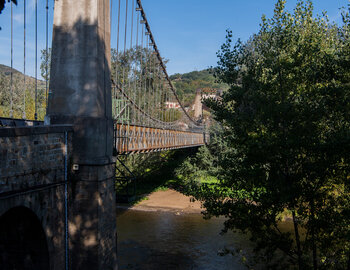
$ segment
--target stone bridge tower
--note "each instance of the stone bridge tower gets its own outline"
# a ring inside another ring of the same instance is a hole
[[[69,233],[69,269],[98,269],[109,270],[116,269],[116,225],[114,184],[115,164],[112,157],[113,125],[111,110],[110,53],[110,19],[109,0],[55,0],[52,51],[52,56],[49,101],[46,122],[52,125],[59,124],[73,124],[73,152],[70,164],[71,171],[68,175],[69,187],[68,229]]]
[[[201,89],[197,89],[196,92],[196,94],[193,106],[194,114],[194,118],[197,119],[201,118],[202,116],[202,110],[203,112],[202,105],[202,94]]]

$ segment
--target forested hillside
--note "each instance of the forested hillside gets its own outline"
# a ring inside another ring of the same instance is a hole
[[[175,74],[170,77],[175,87],[181,102],[183,102],[186,107],[193,103],[197,89],[202,88],[207,88],[216,90],[223,89],[223,90],[227,89],[227,85],[215,82],[215,79],[209,70],[204,70],[200,71],[194,71],[182,74]],[[25,110],[27,119],[34,119],[34,114],[35,106],[34,102],[35,96],[35,78],[29,76],[25,76],[26,92],[24,96],[24,78],[23,73],[13,68],[12,88],[13,92],[12,101],[13,99],[13,116],[16,118],[22,118],[24,109]],[[11,97],[11,68],[5,65],[0,64],[0,117],[10,117]],[[42,120],[45,114],[45,81],[38,80],[38,119]]]
[[[11,68],[5,65],[0,65],[0,117],[10,117],[11,99],[13,104],[13,118],[21,118],[25,115],[26,119],[34,119],[35,107],[35,78],[29,76],[25,76],[17,70],[13,69],[12,76],[12,92],[11,89]],[[37,84],[38,114],[38,120],[43,120],[45,113],[45,82],[38,79]]]
[[[194,100],[195,95],[197,88],[211,88],[216,90],[221,89],[226,90],[228,85],[224,84],[215,82],[215,79],[208,69],[200,71],[193,71],[188,73],[180,74],[175,74],[169,77],[173,83],[182,102],[187,106],[191,104]]]

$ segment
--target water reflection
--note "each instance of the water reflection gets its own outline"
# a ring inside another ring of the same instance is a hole
[[[118,262],[120,270],[128,269],[149,270],[167,270],[178,269],[185,270],[189,269],[206,270],[218,270],[245,269],[239,261],[239,259],[229,255],[222,257],[217,255],[218,251],[224,247],[228,247],[246,245],[247,240],[246,236],[230,233],[220,235],[224,218],[217,218],[209,220],[204,220],[200,214],[183,214],[179,215],[171,212],[146,212],[131,210],[120,210],[117,216],[118,244]]]

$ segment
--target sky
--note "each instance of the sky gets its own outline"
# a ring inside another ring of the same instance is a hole
[[[226,28],[232,30],[234,39],[238,38],[245,40],[258,31],[261,17],[264,13],[268,18],[272,16],[274,7],[277,0],[141,0],[158,47],[162,56],[170,61],[167,65],[168,74],[189,72],[195,70],[201,70],[217,64],[216,53],[225,39]],[[13,6],[14,22],[14,47],[13,58],[14,68],[23,71],[23,0],[19,0],[18,6]],[[34,40],[35,34],[35,0],[26,0],[27,10],[27,49],[26,64],[27,74],[34,76],[35,64],[35,44]],[[11,61],[10,30],[10,15],[11,11],[10,4],[6,4],[5,10],[0,15],[0,60],[0,64],[10,65]],[[330,20],[341,24],[341,15],[340,8],[349,4],[350,0],[313,0],[316,15],[326,10]],[[46,30],[45,15],[45,0],[37,0],[38,6],[38,50],[45,48],[45,34]],[[53,0],[49,0],[49,41],[51,36],[53,10]],[[290,12],[295,7],[297,0],[287,0],[287,8]],[[113,6],[117,7],[117,0],[113,0]],[[38,58],[38,67],[41,62]]]
[[[143,5],[145,10],[154,35],[162,56],[170,60],[168,64],[168,72],[171,74],[189,72],[195,70],[201,70],[211,66],[215,66],[217,62],[216,53],[225,39],[225,33],[226,29],[232,29],[234,39],[240,38],[245,41],[254,33],[258,32],[261,17],[264,13],[268,18],[272,16],[276,0],[143,0]],[[339,8],[348,4],[350,0],[314,0],[315,13],[320,13],[323,11],[327,11],[329,18],[337,23],[341,23],[341,14]],[[295,0],[287,0],[287,9],[292,11],[298,1]]]

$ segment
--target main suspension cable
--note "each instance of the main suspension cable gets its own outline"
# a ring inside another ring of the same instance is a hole
[[[152,42],[152,44],[159,60],[162,70],[168,83],[170,87],[171,92],[172,92],[180,106],[183,112],[191,122],[193,122],[195,125],[200,126],[200,123],[199,123],[193,119],[192,119],[183,106],[180,101],[180,100],[177,95],[174,87],[167,73],[165,65],[161,57],[156,44],[149,25],[143,8],[141,2],[141,0],[137,0],[138,6],[140,9],[141,15],[145,24],[145,26]]]
[[[143,132],[149,132],[145,128],[155,124],[158,126],[169,128],[174,127],[179,128],[181,123],[181,127],[186,129],[190,126],[196,126],[201,127],[200,123],[191,118],[177,95],[174,87],[167,73],[165,65],[158,50],[140,0],[125,1],[125,17],[123,17],[124,24],[124,41],[119,48],[120,28],[121,12],[119,0],[117,46],[115,67],[116,71],[115,77],[114,98],[118,96],[117,107],[117,118],[120,124],[125,125],[141,123],[143,127]],[[129,128],[125,128],[122,135],[128,137],[129,133]],[[138,11],[136,21],[134,14],[135,10]],[[129,13],[131,7],[131,15]]]

